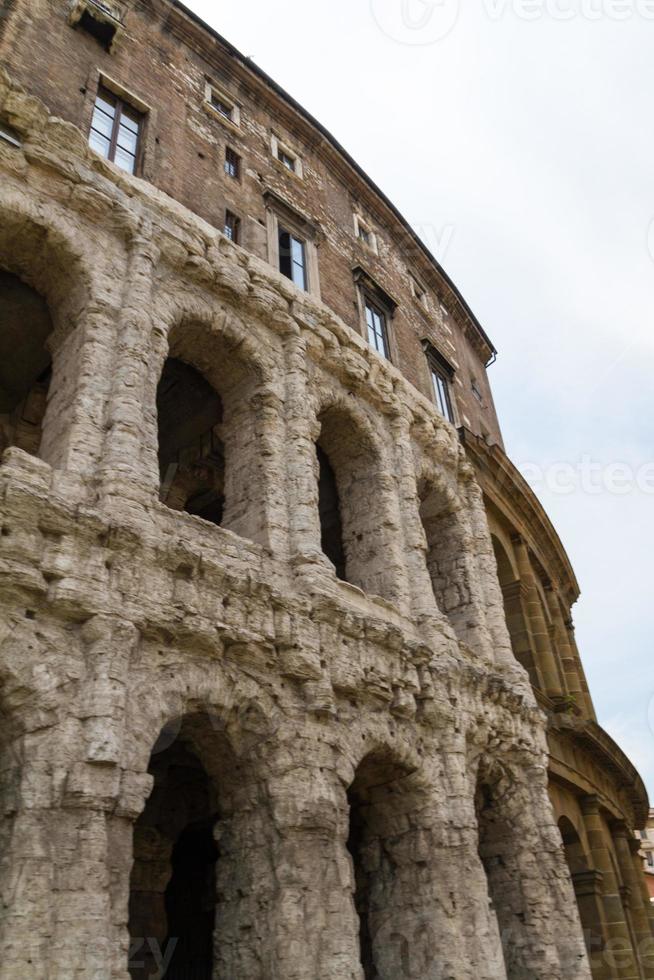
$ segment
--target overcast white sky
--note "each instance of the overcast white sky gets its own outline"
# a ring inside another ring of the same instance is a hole
[[[583,591],[575,612],[577,634],[601,723],[633,758],[654,797],[654,667],[652,657],[652,556],[654,552],[654,331],[654,129],[654,0],[248,0],[239,4],[212,0],[187,0],[188,5],[271,75],[335,135],[422,234],[472,306],[501,354],[490,374],[507,450],[516,464],[525,468],[567,547]]]

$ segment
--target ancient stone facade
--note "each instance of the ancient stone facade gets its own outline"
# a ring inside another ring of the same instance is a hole
[[[385,198],[326,133],[268,79],[176,3],[21,0],[2,5],[0,47],[0,478],[0,980],[125,980],[155,976],[253,980],[590,980],[583,930],[598,931],[593,976],[651,978],[651,920],[636,882],[630,835],[647,810],[643,784],[596,722],[568,619],[576,585],[556,535],[504,455],[485,369],[493,347],[459,293]]]

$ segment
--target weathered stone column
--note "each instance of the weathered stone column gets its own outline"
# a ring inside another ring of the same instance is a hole
[[[480,590],[479,602],[484,619],[486,631],[490,638],[492,658],[501,671],[510,675],[523,689],[529,689],[530,696],[529,682],[526,673],[514,655],[506,622],[503,598],[497,573],[497,566],[487,519],[482,492],[474,476],[474,472],[470,464],[466,463],[467,472],[466,495],[472,528],[471,545],[472,553],[468,558],[469,562],[473,557],[478,570],[477,579]]]
[[[630,843],[634,838],[624,823],[617,823],[612,826],[612,835],[623,880],[629,891],[629,903],[637,947],[637,958],[640,964],[645,980],[651,980],[654,976],[654,938],[651,932],[648,913],[643,902],[643,894],[641,884],[642,873],[637,875],[634,868]]]
[[[520,578],[526,589],[526,611],[529,621],[535,648],[537,662],[544,680],[546,694],[555,700],[561,699],[563,692],[553,651],[551,647],[547,625],[544,617],[526,544],[523,538],[516,534],[513,540]]]
[[[508,980],[524,980],[531,977],[546,977],[551,980],[590,980],[590,970],[570,877],[561,845],[561,836],[554,820],[547,792],[547,774],[544,766],[532,765],[517,776],[503,776],[494,782],[484,784],[484,803],[480,815],[480,850],[501,932]]]
[[[523,583],[519,579],[502,587],[506,615],[515,655],[529,673],[532,684],[537,690],[544,690],[543,676],[534,654],[534,645],[525,611],[527,591]]]
[[[109,865],[110,844],[106,810],[114,807],[121,775],[115,770],[75,763],[63,787],[57,761],[71,755],[73,747],[65,744],[66,737],[50,730],[47,734],[25,740],[22,750],[22,771],[13,783],[14,800],[11,831],[0,862],[0,980],[71,980],[110,980],[114,958]]]
[[[320,433],[317,421],[307,409],[312,403],[307,384],[307,360],[306,341],[299,333],[286,337],[285,346],[286,420],[287,433],[286,460],[286,478],[289,515],[289,533],[291,554],[296,566],[329,565],[328,559],[323,555],[320,545],[321,537],[318,507],[318,489],[316,476],[315,441]]]
[[[588,715],[593,721],[597,720],[581,656],[576,641],[574,624],[571,616],[565,624],[568,639],[577,667],[577,672],[583,693],[584,701]]]
[[[572,880],[585,932],[592,972],[594,980],[612,980],[613,974],[609,965],[606,961],[604,952],[607,940],[607,929],[603,901],[603,878],[602,873],[594,869],[590,869],[572,874]]]
[[[442,636],[443,629],[449,630],[449,624],[444,623],[444,618],[437,605],[427,565],[425,550],[425,534],[420,517],[419,509],[420,505],[413,452],[411,448],[411,417],[406,409],[398,409],[391,421],[391,430],[393,437],[393,449],[397,466],[396,473],[402,522],[404,529],[406,562],[413,617],[423,633],[426,643]]]
[[[308,757],[313,749],[305,747],[305,763],[271,775],[268,784],[269,801],[267,838],[269,877],[259,890],[264,911],[259,925],[261,968],[255,980],[364,980],[358,954],[358,924],[353,902],[353,885],[351,865],[347,850],[348,821],[343,789],[333,771],[323,771]]]
[[[619,886],[608,849],[598,798],[594,796],[587,796],[582,799],[582,812],[593,863],[596,869],[603,874],[603,900],[607,932],[607,944],[604,960],[614,971],[613,975],[621,980],[640,980],[640,973],[635,958],[628,926],[626,920]]]
[[[642,859],[640,855],[640,841],[634,837],[629,840],[629,844],[632,854],[632,858],[636,879],[639,883],[641,892],[643,905],[648,919],[649,927],[653,945],[654,947],[654,903],[651,902],[647,885],[643,871]]]
[[[557,590],[550,585],[545,591],[549,609],[554,628],[554,644],[562,665],[568,692],[574,699],[584,716],[593,718],[594,714],[580,674],[580,660],[570,642],[569,630],[564,620],[559,597]]]
[[[126,274],[128,278],[118,336],[118,345],[112,370],[113,379],[108,410],[107,432],[101,468],[103,496],[119,498],[122,512],[130,500],[149,500],[156,493],[158,485],[158,470],[144,466],[144,458],[152,460],[152,454],[146,452],[145,433],[152,439],[152,428],[156,421],[154,404],[145,412],[144,399],[152,389],[150,377],[153,345],[152,292],[153,271],[158,259],[158,249],[152,238],[150,222],[144,221],[140,230],[132,240]]]

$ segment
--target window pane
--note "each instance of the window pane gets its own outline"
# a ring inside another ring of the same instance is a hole
[[[94,130],[91,130],[89,137],[89,146],[108,160],[110,148],[110,140]]]
[[[112,118],[114,118],[115,112],[115,101],[109,101],[110,97],[103,94],[104,95],[98,95],[96,99],[96,107],[103,111]]]
[[[138,140],[137,135],[125,129],[121,123],[118,134],[117,141],[118,146],[127,152],[132,155],[136,155],[137,144]]]
[[[93,114],[92,123],[92,128],[109,138],[111,138],[113,127],[113,118],[109,116],[101,110],[96,107]]]
[[[123,108],[120,121],[122,126],[138,136],[139,128],[139,120],[136,118],[129,112]]]
[[[291,264],[291,251],[290,234],[281,228],[279,234],[279,250],[280,272],[291,280],[293,278]]]
[[[116,150],[114,162],[121,168],[129,173],[133,174],[135,169],[135,158],[136,157],[117,146]]]

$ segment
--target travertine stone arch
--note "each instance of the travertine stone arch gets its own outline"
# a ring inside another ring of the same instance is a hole
[[[129,699],[127,725],[134,735],[127,746],[125,762],[130,782],[145,788],[132,820],[123,820],[116,831],[126,862],[120,869],[114,918],[118,926],[116,945],[123,951],[122,978],[128,978],[128,915],[132,890],[130,927],[140,934],[132,934],[132,967],[142,962],[143,969],[131,971],[134,977],[148,976],[157,955],[146,941],[135,951],[136,942],[149,929],[166,956],[167,925],[164,910],[164,896],[171,877],[171,856],[181,831],[194,822],[192,807],[198,807],[197,818],[205,821],[205,843],[209,843],[211,830],[219,853],[215,873],[214,977],[246,976],[261,980],[269,974],[257,972],[256,964],[262,964],[266,933],[257,920],[260,903],[270,901],[276,885],[269,861],[270,811],[266,803],[266,746],[274,738],[279,714],[269,694],[254,682],[213,662],[198,659],[186,664],[184,684],[167,672],[153,672],[152,665],[135,676]],[[159,763],[162,759],[166,766],[194,766],[203,769],[209,809],[200,813],[197,792],[193,798],[176,793],[166,799]]]
[[[560,835],[549,806],[545,767],[535,760],[512,764],[499,755],[489,753],[478,760],[475,796],[479,842],[479,856],[486,873],[489,896],[496,915],[502,943],[507,980],[531,980],[536,976],[546,976],[552,980],[588,980],[590,973],[579,917],[569,915],[574,902],[573,890],[560,843]]]
[[[146,401],[144,454],[149,471],[159,487],[158,432],[156,413],[156,389],[167,358],[173,358],[195,369],[216,392],[222,403],[222,440],[225,456],[225,508],[222,526],[241,536],[265,545],[273,545],[280,515],[285,503],[279,499],[282,481],[277,478],[276,461],[279,445],[270,435],[270,427],[276,428],[281,412],[281,403],[275,384],[272,357],[263,354],[254,334],[238,317],[227,309],[215,311],[200,302],[170,316],[153,348],[148,395]]]
[[[343,549],[345,554],[345,580],[370,594],[378,595],[401,606],[408,602],[408,585],[402,551],[402,539],[395,479],[381,438],[364,410],[345,394],[327,390],[320,393],[315,403],[316,423],[314,430],[315,442],[325,454],[334,472],[340,507]],[[314,496],[316,512],[318,503],[318,459],[314,448]]]
[[[107,380],[106,361],[107,351],[94,335],[94,323],[100,290],[99,276],[89,265],[79,234],[68,217],[61,216],[53,204],[38,204],[8,192],[0,194],[0,269],[14,275],[44,298],[54,326],[46,342],[52,359],[52,372],[38,455],[55,467],[89,475],[98,459]]]

